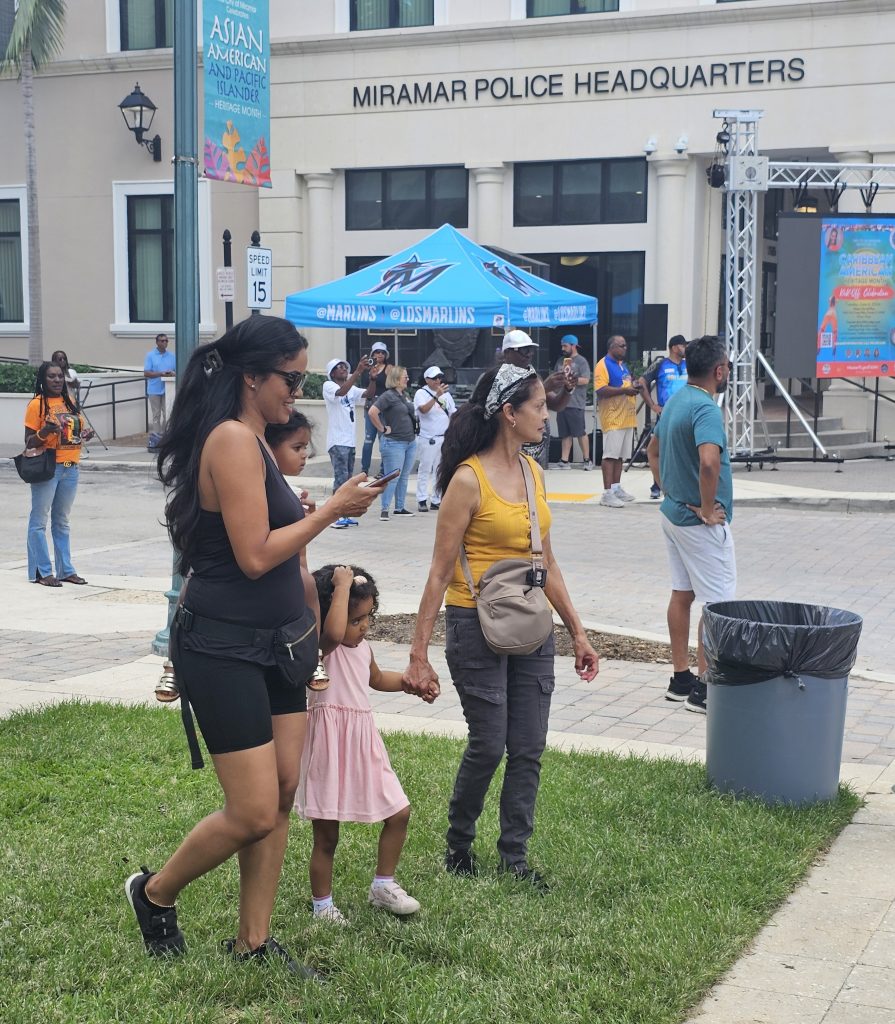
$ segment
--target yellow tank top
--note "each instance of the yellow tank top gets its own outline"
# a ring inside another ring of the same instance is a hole
[[[478,481],[480,492],[479,508],[467,527],[463,540],[472,576],[476,586],[482,574],[494,563],[503,559],[530,557],[530,522],[527,502],[509,502],[500,497],[491,487],[479,457],[475,455],[460,464],[472,468]],[[475,604],[466,582],[458,559],[455,564],[453,578],[446,592],[445,605],[473,608]],[[535,499],[542,540],[551,526],[551,515],[537,463],[528,456],[524,456],[530,465],[535,484]]]

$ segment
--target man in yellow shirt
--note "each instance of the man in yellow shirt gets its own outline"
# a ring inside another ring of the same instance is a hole
[[[604,491],[599,504],[619,509],[636,498],[620,487],[623,459],[631,453],[636,422],[636,397],[639,391],[624,360],[627,352],[627,343],[624,337],[616,335],[609,338],[607,355],[595,365],[594,388],[598,401],[598,413],[603,438],[602,471]]]

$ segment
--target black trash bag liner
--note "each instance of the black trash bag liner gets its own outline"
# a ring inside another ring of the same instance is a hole
[[[751,685],[782,676],[795,677],[806,675],[828,679],[845,678],[854,666],[863,620],[858,614],[840,609],[786,602],[762,601],[729,601],[706,604],[703,611],[703,640],[708,667],[707,681],[717,685]]]

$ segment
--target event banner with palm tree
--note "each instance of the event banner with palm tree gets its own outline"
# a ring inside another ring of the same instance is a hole
[[[204,99],[204,168],[206,177],[260,187],[271,187],[268,141],[270,117],[269,86],[269,0],[203,0]]]
[[[895,217],[832,217],[823,219],[821,237],[817,345],[817,377],[864,377],[895,376]]]

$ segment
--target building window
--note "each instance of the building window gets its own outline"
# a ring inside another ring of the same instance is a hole
[[[424,26],[434,24],[434,0],[350,0],[350,31],[357,31]]]
[[[601,13],[618,11],[619,7],[618,0],[527,0],[527,17],[532,18],[562,16],[580,14]]]
[[[0,192],[0,324],[21,324],[25,323],[24,276],[20,198],[4,198]]]
[[[173,196],[169,195],[128,196],[127,203],[129,313],[131,323],[149,323],[170,322],[174,320],[174,231]]]
[[[173,46],[173,0],[119,0],[119,11],[122,51],[168,48]]]
[[[514,226],[538,226],[560,224],[639,223],[646,222],[646,198],[647,164],[643,158],[628,159],[516,164],[514,171]]]
[[[447,222],[460,229],[468,225],[468,173],[464,167],[431,167],[378,170],[352,170],[346,172],[346,230],[379,230],[436,228]]]

